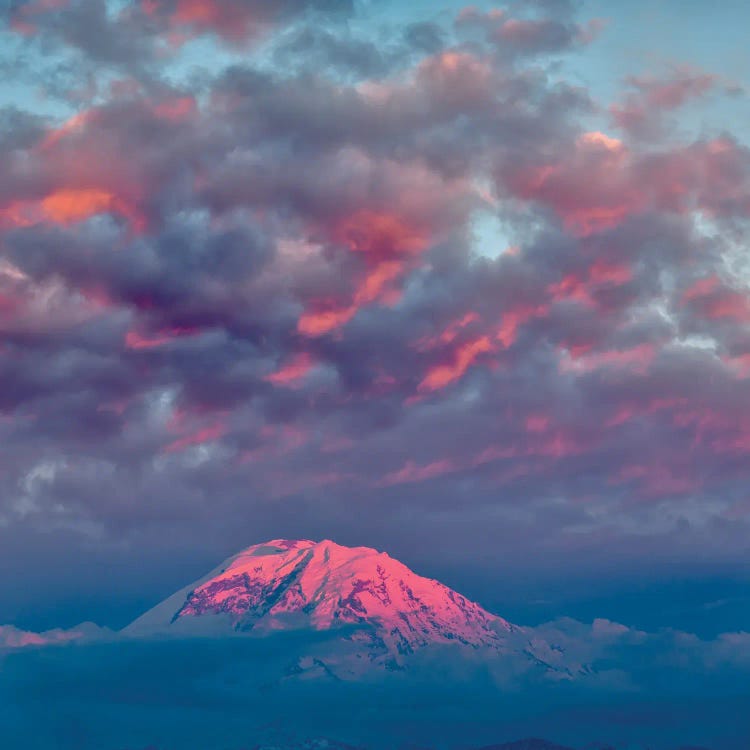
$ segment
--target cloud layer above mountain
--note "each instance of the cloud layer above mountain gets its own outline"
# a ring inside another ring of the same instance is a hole
[[[740,561],[748,550],[750,418],[750,293],[746,247],[750,199],[750,151],[741,131],[707,125],[695,131],[686,113],[742,93],[740,85],[683,64],[632,75],[602,102],[569,68],[607,35],[607,21],[565,2],[515,3],[503,8],[454,8],[416,20],[395,12],[379,16],[366,4],[320,0],[146,0],[137,4],[82,0],[12,2],[2,14],[3,69],[14,75],[13,104],[0,110],[0,541],[9,560],[21,550],[39,569],[75,549],[139,552],[160,543],[165,559],[197,549],[206,557],[270,536],[329,536],[388,547],[401,555],[418,533],[422,559],[466,559],[554,566],[562,557],[640,559]]]

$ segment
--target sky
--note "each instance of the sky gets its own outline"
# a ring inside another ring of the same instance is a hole
[[[749,63],[743,42],[750,14],[745,3],[531,0],[503,4],[345,0],[144,0],[140,4],[97,0],[6,1],[0,4],[0,574],[0,621],[38,629],[90,621],[116,628],[239,549],[272,538],[313,538],[378,547],[514,621],[536,624],[557,616],[609,618],[641,628],[674,627],[705,635],[750,628],[747,564],[750,534],[750,264],[747,253],[750,188]]]

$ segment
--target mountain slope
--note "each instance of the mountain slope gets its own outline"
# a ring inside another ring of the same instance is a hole
[[[278,539],[250,547],[229,559],[205,577],[172,596],[131,624],[125,631],[131,634],[178,631],[209,632],[219,634],[233,631],[262,633],[271,631],[305,629],[329,631],[346,626],[354,626],[363,642],[392,654],[404,655],[426,645],[456,643],[474,647],[501,648],[505,635],[514,631],[514,626],[438,582],[419,576],[386,554],[367,547],[348,548],[330,541],[288,540]]]

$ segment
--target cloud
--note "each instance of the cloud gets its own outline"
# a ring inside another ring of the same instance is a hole
[[[529,7],[538,6],[542,16],[526,18],[514,16],[502,9],[494,9],[484,12],[473,6],[466,7],[457,17],[456,24],[460,31],[479,31],[486,41],[490,43],[500,58],[506,60],[563,53],[590,42],[600,30],[601,22],[594,20],[583,26],[571,20],[571,10],[569,2],[529,3]]]
[[[335,20],[353,8],[325,3],[148,3],[116,13],[98,3],[14,5],[15,32],[34,57],[34,77],[58,67],[92,86],[55,100],[60,117],[15,109],[0,116],[0,441],[0,538],[28,533],[28,555],[70,532],[96,550],[128,544],[137,554],[171,536],[164,558],[187,560],[197,544],[207,556],[264,536],[321,535],[409,550],[408,530],[418,527],[426,548],[485,559],[490,567],[590,562],[605,551],[621,559],[742,560],[747,549],[748,291],[742,260],[750,202],[750,154],[739,133],[709,134],[692,141],[668,131],[654,143],[591,120],[603,105],[554,63],[589,42],[594,29],[565,3],[534,3],[527,12],[466,10],[455,20],[400,26],[394,37]],[[635,111],[647,100],[674,108],[709,93],[714,79],[680,69],[674,80],[640,76],[620,101]],[[496,216],[506,233],[492,259],[477,253],[471,232],[481,212]],[[197,49],[211,49],[211,66],[189,62]],[[528,549],[540,539],[547,552],[529,561]]]
[[[346,644],[328,634],[279,633],[261,638],[243,635],[221,639],[207,637],[133,638],[96,633],[72,640],[57,631],[54,638],[25,634],[27,645],[17,643],[1,655],[0,688],[4,696],[0,737],[9,743],[33,736],[38,744],[67,748],[141,746],[148,742],[175,743],[188,740],[206,747],[241,747],[258,740],[282,745],[324,735],[355,744],[382,748],[414,739],[432,746],[449,737],[475,745],[539,733],[570,745],[605,740],[621,748],[635,741],[664,749],[696,740],[714,747],[739,748],[747,733],[738,710],[747,678],[746,633],[728,633],[707,641],[674,630],[648,634],[602,618],[589,623],[563,619],[504,635],[515,640],[506,653],[492,655],[453,645],[423,649],[407,659],[405,670],[370,669],[355,679],[336,680],[336,669],[346,662]],[[701,705],[700,722],[687,719]],[[403,705],[409,705],[410,721],[403,721]]]
[[[74,47],[93,59],[105,63],[120,63],[146,49],[155,54],[160,41],[175,46],[196,35],[212,34],[229,44],[244,43],[268,32],[276,26],[308,11],[347,16],[354,7],[346,0],[285,0],[278,2],[263,0],[247,0],[241,3],[233,3],[226,0],[146,0],[130,7],[114,10],[100,0],[29,0],[14,4],[6,17],[11,30],[26,36],[48,34],[58,39],[60,43]]]
[[[0,652],[26,648],[40,648],[65,644],[77,641],[84,642],[90,642],[106,635],[106,630],[90,623],[85,623],[78,627],[70,630],[61,629],[55,629],[39,633],[30,631],[22,630],[10,625],[0,626]]]
[[[610,111],[614,123],[632,137],[641,138],[657,138],[665,135],[665,115],[684,106],[692,100],[699,99],[711,93],[721,84],[715,75],[685,67],[676,67],[669,75],[662,78],[651,76],[631,76],[626,79],[626,83],[632,91],[626,95],[622,101],[611,106]]]

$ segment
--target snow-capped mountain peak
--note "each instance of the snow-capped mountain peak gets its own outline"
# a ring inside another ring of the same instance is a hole
[[[322,541],[275,539],[246,549],[230,558],[204,578],[171,597],[131,625],[131,631],[187,626],[188,621],[215,622],[218,628],[259,632],[303,628],[325,631],[345,626],[359,626],[387,652],[400,655],[431,644],[460,643],[475,647],[500,647],[504,634],[513,630],[512,625],[437,581],[419,576],[387,554],[368,547],[346,547],[329,540]]]

